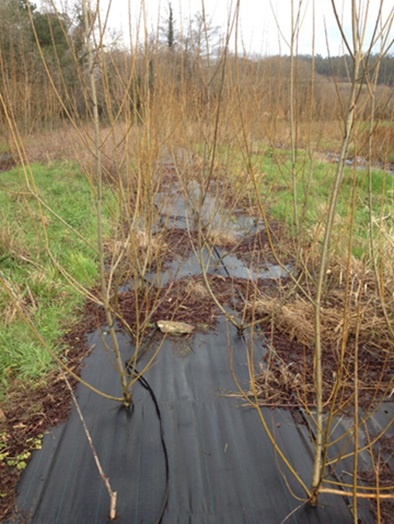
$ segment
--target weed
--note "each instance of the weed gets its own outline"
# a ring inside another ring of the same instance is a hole
[[[4,464],[8,467],[15,467],[19,471],[24,470],[27,466],[27,462],[30,457],[33,450],[41,449],[41,445],[43,437],[43,434],[40,434],[34,437],[27,438],[24,444],[25,451],[20,453],[15,456],[11,456],[9,448],[10,440],[10,435],[3,431],[0,435],[0,464]]]

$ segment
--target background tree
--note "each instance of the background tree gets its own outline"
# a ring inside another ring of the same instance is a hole
[[[172,4],[170,2],[168,8],[169,11],[167,25],[168,23],[167,30],[167,36],[166,34],[167,41],[167,45],[170,50],[174,50],[173,49],[175,45],[175,30],[174,26],[175,22],[174,20]]]

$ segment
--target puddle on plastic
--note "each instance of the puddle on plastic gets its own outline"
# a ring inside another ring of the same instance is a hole
[[[155,232],[174,229],[194,230],[197,219],[209,231],[229,233],[239,240],[263,230],[265,226],[261,220],[241,214],[233,215],[226,215],[217,204],[217,199],[207,193],[201,203],[200,196],[200,189],[197,181],[192,181],[187,185],[188,199],[175,186],[165,193],[163,192],[156,194],[155,203],[159,211],[159,220],[154,228]],[[145,274],[145,281],[157,287],[164,287],[171,283],[187,277],[202,275],[202,266],[207,274],[256,281],[260,279],[278,279],[288,277],[292,270],[292,265],[281,266],[273,264],[265,264],[260,268],[249,268],[236,255],[232,254],[221,248],[216,248],[211,252],[204,248],[200,253],[193,251],[186,260],[175,259],[171,262],[167,263],[164,271]],[[129,283],[119,289],[122,292],[133,288],[133,284]]]
[[[217,257],[210,255],[207,250],[204,250],[199,257],[193,252],[187,260],[180,262],[176,260],[168,264],[165,271],[158,273],[150,273],[145,277],[148,282],[158,287],[163,287],[167,285],[171,282],[177,281],[183,278],[197,276],[202,273],[201,264],[202,264],[206,273],[210,275],[216,275],[238,279],[248,279],[254,281],[261,279],[275,279],[286,278],[292,270],[292,266],[288,265],[283,267],[276,265],[267,264],[259,271],[253,270],[245,266],[243,262],[234,255],[226,255],[222,263]]]
[[[159,210],[160,216],[155,232],[160,230],[164,227],[167,229],[187,229],[194,230],[196,222],[200,220],[201,225],[211,230],[227,232],[229,231],[238,239],[255,233],[264,229],[264,225],[262,220],[257,219],[243,215],[232,215],[224,213],[217,204],[217,199],[207,194],[199,209],[198,200],[196,194],[197,190],[195,189],[193,198],[185,199],[179,191],[173,190],[168,193],[157,193],[155,200],[155,204]]]

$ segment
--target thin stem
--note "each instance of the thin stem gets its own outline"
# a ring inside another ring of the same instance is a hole
[[[91,101],[93,108],[93,114],[95,154],[95,170],[97,189],[97,206],[96,204],[99,263],[101,292],[107,323],[111,339],[117,365],[117,369],[121,382],[123,397],[123,402],[126,408],[132,403],[132,399],[131,394],[128,388],[128,383],[125,372],[115,329],[115,324],[111,309],[110,303],[109,290],[106,281],[104,253],[103,218],[103,209],[102,200],[103,196],[102,187],[103,182],[101,152],[100,127],[97,93],[94,67],[93,52],[90,36],[93,30],[93,24],[90,23],[86,0],[82,2],[86,44],[91,94]]]

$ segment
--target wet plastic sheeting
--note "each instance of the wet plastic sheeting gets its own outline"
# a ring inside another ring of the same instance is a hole
[[[166,270],[159,273],[150,273],[145,276],[145,280],[156,286],[163,287],[170,283],[186,277],[197,276],[201,274],[200,260],[201,261],[207,274],[223,276],[224,277],[230,276],[235,279],[239,278],[253,280],[262,279],[278,279],[288,277],[292,270],[290,265],[282,267],[278,265],[270,264],[265,264],[263,269],[256,271],[248,268],[243,261],[238,258],[234,255],[228,255],[223,251],[217,250],[220,256],[225,255],[222,263],[218,258],[216,254],[210,254],[206,248],[198,255],[192,252],[188,258],[180,263],[176,260],[166,264]]]
[[[155,230],[161,231],[163,227],[170,230],[174,228],[185,229],[188,227],[192,228],[193,222],[193,217],[190,217],[190,214],[186,208],[185,202],[182,196],[176,192],[171,193],[158,193],[155,199],[155,203],[160,213],[161,218]]]
[[[169,230],[176,228],[194,230],[194,221],[198,218],[198,214],[194,210],[198,208],[197,202],[189,201],[183,197],[181,193],[175,188],[172,192],[158,193],[155,199],[155,204],[160,214],[160,219],[153,231],[161,231],[163,227]],[[237,238],[244,238],[265,228],[263,221],[246,216],[240,215],[241,209],[234,210],[238,215],[226,216],[221,215],[221,206],[214,197],[207,195],[204,201],[203,208],[199,215],[202,223],[213,229],[225,231],[231,230],[231,233]]]
[[[232,278],[241,278],[253,280],[262,279],[279,279],[288,277],[292,270],[293,269],[291,265],[286,265],[282,266],[274,264],[264,264],[257,270],[248,268],[241,259],[239,259],[236,255],[228,254],[223,250],[217,248],[217,253],[222,257],[223,263],[219,262],[215,263],[214,268],[216,269],[215,273],[225,277],[230,274]]]
[[[299,504],[290,494],[278,466],[278,462],[255,410],[241,406],[241,399],[227,397],[226,393],[235,391],[233,379],[229,371],[226,327],[222,321],[216,333],[198,334],[189,339],[166,340],[153,367],[145,374],[159,401],[169,459],[169,496],[162,523],[230,524],[255,523],[278,524]],[[77,387],[78,399],[104,469],[118,495],[118,523],[156,523],[160,515],[166,487],[164,454],[161,446],[158,419],[149,393],[138,384],[134,388],[135,407],[132,415],[83,387]],[[77,414],[74,409],[69,421],[46,436],[42,450],[35,453],[22,479],[17,508],[29,514],[28,523],[105,523],[109,509],[109,499],[98,473]],[[290,413],[278,410],[265,410],[264,415],[273,427],[286,455],[299,473],[307,482],[311,473],[311,455],[309,446],[295,425]],[[116,374],[108,364],[99,334],[95,333],[92,339],[96,346],[83,371],[83,377],[108,393],[120,394]],[[323,499],[326,507],[314,509],[303,507],[286,522],[324,524],[353,522],[342,498]],[[230,342],[233,352],[234,371],[244,387],[248,382],[244,341],[230,328]],[[131,349],[125,338],[121,347],[125,358],[130,357]],[[299,487],[288,474],[289,484],[296,494],[303,496]],[[141,368],[151,355],[147,352],[137,367]]]
[[[145,276],[146,281],[147,281],[158,287],[164,287],[170,283],[186,277],[196,276],[201,274],[200,261],[201,260],[208,273],[217,274],[215,271],[215,265],[216,261],[205,248],[198,257],[193,251],[188,258],[180,263],[178,260],[173,261],[166,264],[166,270],[159,273],[150,273]]]

